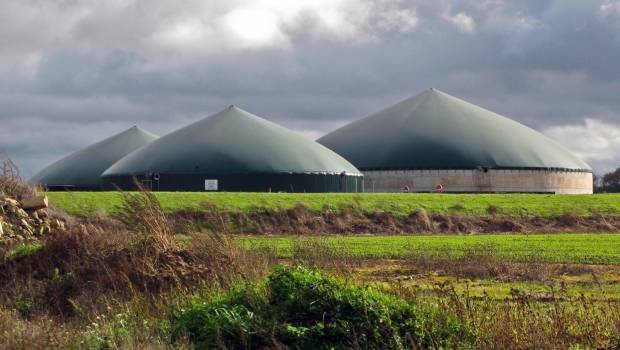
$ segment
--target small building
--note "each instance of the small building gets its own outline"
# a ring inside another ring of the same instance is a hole
[[[515,121],[457,98],[435,89],[430,89],[422,93],[334,131],[317,141],[343,156],[364,173],[366,192],[397,192],[401,191],[422,192],[440,191],[451,192],[522,192],[587,194],[593,191],[592,171],[589,165],[561,145],[538,132]]]
[[[112,136],[65,157],[48,166],[34,175],[28,182],[41,185],[51,190],[65,190],[88,191],[101,189],[101,174],[114,163],[131,152],[155,140],[158,136],[134,126],[118,134]]]
[[[237,191],[262,192],[363,192],[363,176],[351,163],[327,148],[296,133],[231,105],[224,110],[173,132],[126,156],[107,169],[102,176],[105,188],[135,189],[135,180],[146,188],[163,191]]]

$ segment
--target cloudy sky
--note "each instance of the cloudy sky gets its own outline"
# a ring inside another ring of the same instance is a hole
[[[395,0],[185,0],[0,0],[0,151],[6,152],[18,165],[26,177],[56,159],[135,124],[161,135],[233,104],[314,138],[432,86],[510,117],[547,134],[584,157],[599,173],[620,166],[620,0],[512,0],[417,1]]]

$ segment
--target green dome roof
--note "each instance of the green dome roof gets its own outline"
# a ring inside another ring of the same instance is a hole
[[[57,161],[40,171],[31,178],[29,182],[48,186],[67,187],[98,188],[101,184],[101,174],[111,165],[126,155],[158,138],[157,136],[135,126],[120,133],[103,140]]]
[[[187,174],[197,173],[218,174],[283,173],[325,173],[338,174],[343,172],[359,174],[358,170],[350,163],[329,149],[292,131],[256,116],[237,107],[232,106],[224,110],[164,136],[145,147],[124,157],[104,172],[103,176],[111,176],[148,173]]]
[[[591,171],[590,166],[559,144],[538,132],[515,121],[442,92],[435,89],[430,89],[414,97],[410,98],[361,120],[349,124],[319,139],[318,142],[337,152],[362,170],[381,169],[472,169],[480,167],[505,168],[567,169],[572,170]]]

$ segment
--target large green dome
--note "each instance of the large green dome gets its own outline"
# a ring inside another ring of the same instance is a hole
[[[345,172],[355,174],[360,173],[354,166],[340,156],[323,146],[294,132],[256,116],[235,106],[232,106],[216,114],[198,121],[162,137],[144,148],[130,154],[107,169],[103,175],[139,174],[146,172],[171,173],[199,173],[220,174],[260,173],[338,173]]]
[[[327,148],[294,132],[258,117],[237,107],[233,106],[162,137],[147,146],[132,153],[117,162],[104,172],[103,180],[108,188],[132,189],[134,177],[144,185],[156,190],[183,191],[202,191],[206,190],[229,191],[271,191],[302,192],[363,191],[362,175],[351,163]],[[207,182],[218,183],[215,187],[208,189]]]
[[[101,185],[101,174],[111,165],[129,153],[155,140],[157,136],[135,126],[112,136],[59,160],[40,171],[31,178],[28,182],[45,185],[51,189],[65,188],[70,189],[99,189]]]
[[[430,89],[363,119],[347,125],[319,139],[318,142],[337,152],[362,170],[415,169],[474,169],[482,167],[501,169],[557,169],[591,171],[590,166],[559,144],[538,132],[510,119],[434,89]]]

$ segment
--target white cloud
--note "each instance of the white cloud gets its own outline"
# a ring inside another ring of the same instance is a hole
[[[452,22],[455,26],[461,30],[461,31],[470,33],[474,32],[476,27],[476,23],[471,16],[468,15],[463,12],[460,12],[453,16],[448,17],[448,20]]]
[[[94,51],[126,50],[152,57],[201,57],[212,54],[225,54],[248,50],[289,50],[300,37],[332,40],[347,44],[362,44],[370,42],[379,34],[390,31],[409,32],[415,29],[419,21],[414,4],[399,0],[237,0],[206,2],[199,0],[190,0],[181,2],[162,0],[113,0],[103,2],[70,0],[42,2],[33,0],[0,2],[0,67],[8,67],[11,62],[10,70],[17,66],[27,69],[35,68],[40,56],[48,50],[67,48]]]
[[[415,8],[393,8],[377,12],[376,29],[383,31],[397,31],[403,33],[411,32],[416,29],[419,23],[419,18]]]
[[[585,160],[593,164],[597,170],[608,171],[615,168],[620,165],[615,163],[620,152],[620,126],[604,122],[590,118],[586,118],[583,124],[576,124],[552,127],[545,130],[544,133],[567,147]],[[597,163],[600,167],[596,167]]]
[[[464,12],[459,12],[455,14],[452,14],[452,9],[451,4],[444,3],[443,10],[441,15],[444,20],[452,24],[459,30],[466,33],[473,33],[476,29],[476,23],[474,19],[470,16]]]
[[[272,45],[278,47],[287,47],[290,43],[288,37],[282,32],[278,18],[276,14],[270,11],[259,9],[253,9],[239,8],[230,12],[223,18],[227,29],[233,34],[234,38],[240,41],[241,45],[252,48]]]
[[[620,1],[616,0],[603,0],[600,6],[600,11],[605,15],[611,15],[613,14],[620,15]]]
[[[254,37],[262,32],[265,40],[257,40],[269,46],[278,41],[285,46],[293,43],[300,33],[312,38],[322,40],[332,40],[348,43],[361,44],[369,42],[376,38],[377,34],[393,31],[400,32],[409,32],[415,29],[419,21],[415,6],[399,0],[314,0],[280,1],[256,0],[245,2],[240,6],[234,8],[226,15],[238,35],[240,31],[251,35],[251,41],[256,41]],[[243,33],[242,38],[248,36]],[[253,26],[254,30],[250,31]]]

